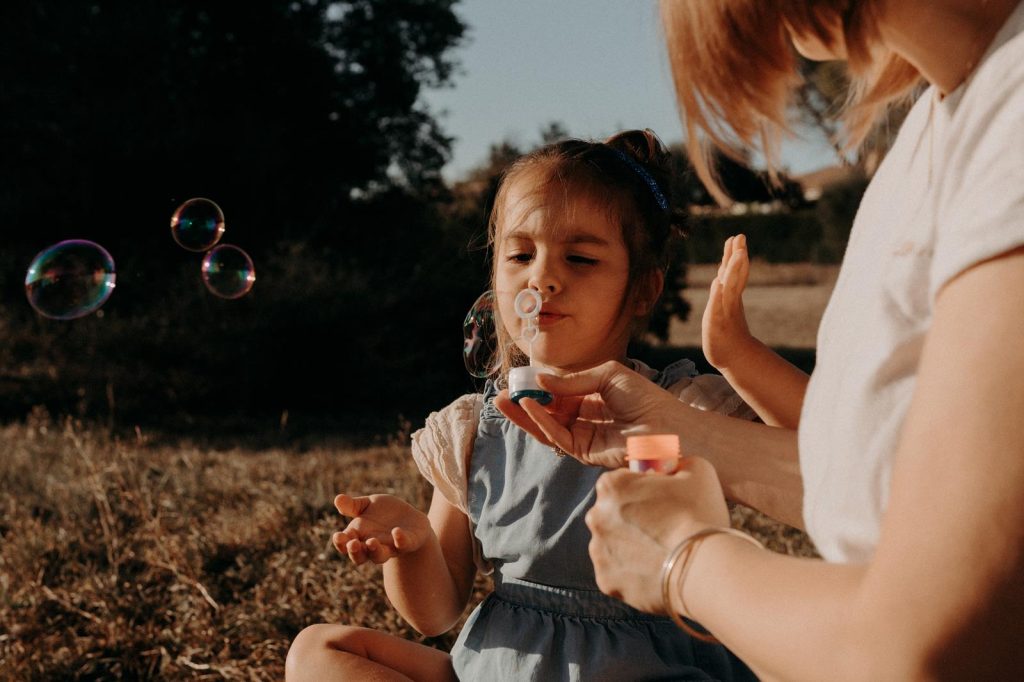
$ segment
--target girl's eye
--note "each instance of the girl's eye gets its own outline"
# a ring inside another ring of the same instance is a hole
[[[508,262],[521,263],[527,263],[533,258],[531,253],[524,252],[522,253],[518,253],[510,254],[507,258]]]
[[[586,265],[593,265],[598,263],[599,260],[580,255],[571,255],[567,257],[568,261],[575,264]]]

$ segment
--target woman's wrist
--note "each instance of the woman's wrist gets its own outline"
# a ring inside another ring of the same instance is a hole
[[[669,552],[662,567],[662,585],[664,606],[679,627],[695,638],[705,641],[718,641],[712,637],[694,630],[678,616],[698,621],[700,609],[693,606],[700,603],[699,595],[708,593],[707,586],[701,586],[704,576],[714,574],[715,570],[708,569],[723,562],[723,555],[730,556],[735,552],[750,551],[749,544],[763,551],[764,545],[753,537],[740,531],[725,527],[709,526],[688,535]],[[749,545],[745,550],[742,545]]]

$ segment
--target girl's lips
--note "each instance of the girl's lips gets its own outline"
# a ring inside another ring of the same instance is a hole
[[[569,316],[559,313],[542,311],[538,318],[540,326],[551,325]]]

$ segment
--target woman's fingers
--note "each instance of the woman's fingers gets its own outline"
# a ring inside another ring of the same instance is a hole
[[[560,396],[585,396],[596,393],[603,394],[617,373],[622,371],[626,368],[620,363],[610,361],[593,368],[560,376],[549,374],[538,374],[537,380],[540,387]]]
[[[532,434],[540,441],[548,445],[555,445],[570,453],[573,447],[571,434],[567,428],[561,424],[542,406],[531,398],[526,398],[520,401],[520,405],[535,426],[540,432],[539,436]]]
[[[536,423],[532,417],[524,410],[523,406],[512,401],[508,396],[507,389],[503,389],[496,397],[494,401],[495,406],[513,423],[541,442],[550,445],[544,432]]]

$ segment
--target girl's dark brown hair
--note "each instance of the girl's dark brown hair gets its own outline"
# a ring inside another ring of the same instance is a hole
[[[844,110],[845,138],[841,145],[848,150],[858,147],[893,102],[904,98],[923,80],[915,67],[882,45],[877,28],[878,0],[660,0],[662,23],[681,116],[687,133],[687,149],[699,177],[721,204],[730,201],[719,185],[710,160],[712,147],[738,159],[740,147],[760,147],[771,168],[775,168],[782,136],[790,132],[787,113],[793,93],[801,85],[797,59],[789,33],[816,38],[827,46],[833,46],[831,26],[842,27],[852,88]]]
[[[643,300],[652,311],[661,291],[652,289],[660,279],[652,276],[667,269],[675,240],[682,232],[685,214],[672,208],[670,155],[652,130],[629,130],[617,134],[602,142],[570,139],[543,146],[517,159],[503,173],[489,219],[488,240],[493,260],[496,254],[504,217],[508,208],[510,187],[529,182],[527,196],[571,214],[580,199],[604,208],[612,221],[621,225],[622,235],[629,257],[629,275],[621,311],[632,301]],[[518,349],[495,313],[502,376],[513,367],[525,364],[528,360]],[[648,315],[634,319],[633,335],[643,333]],[[491,287],[495,287],[496,262],[492,262]]]

